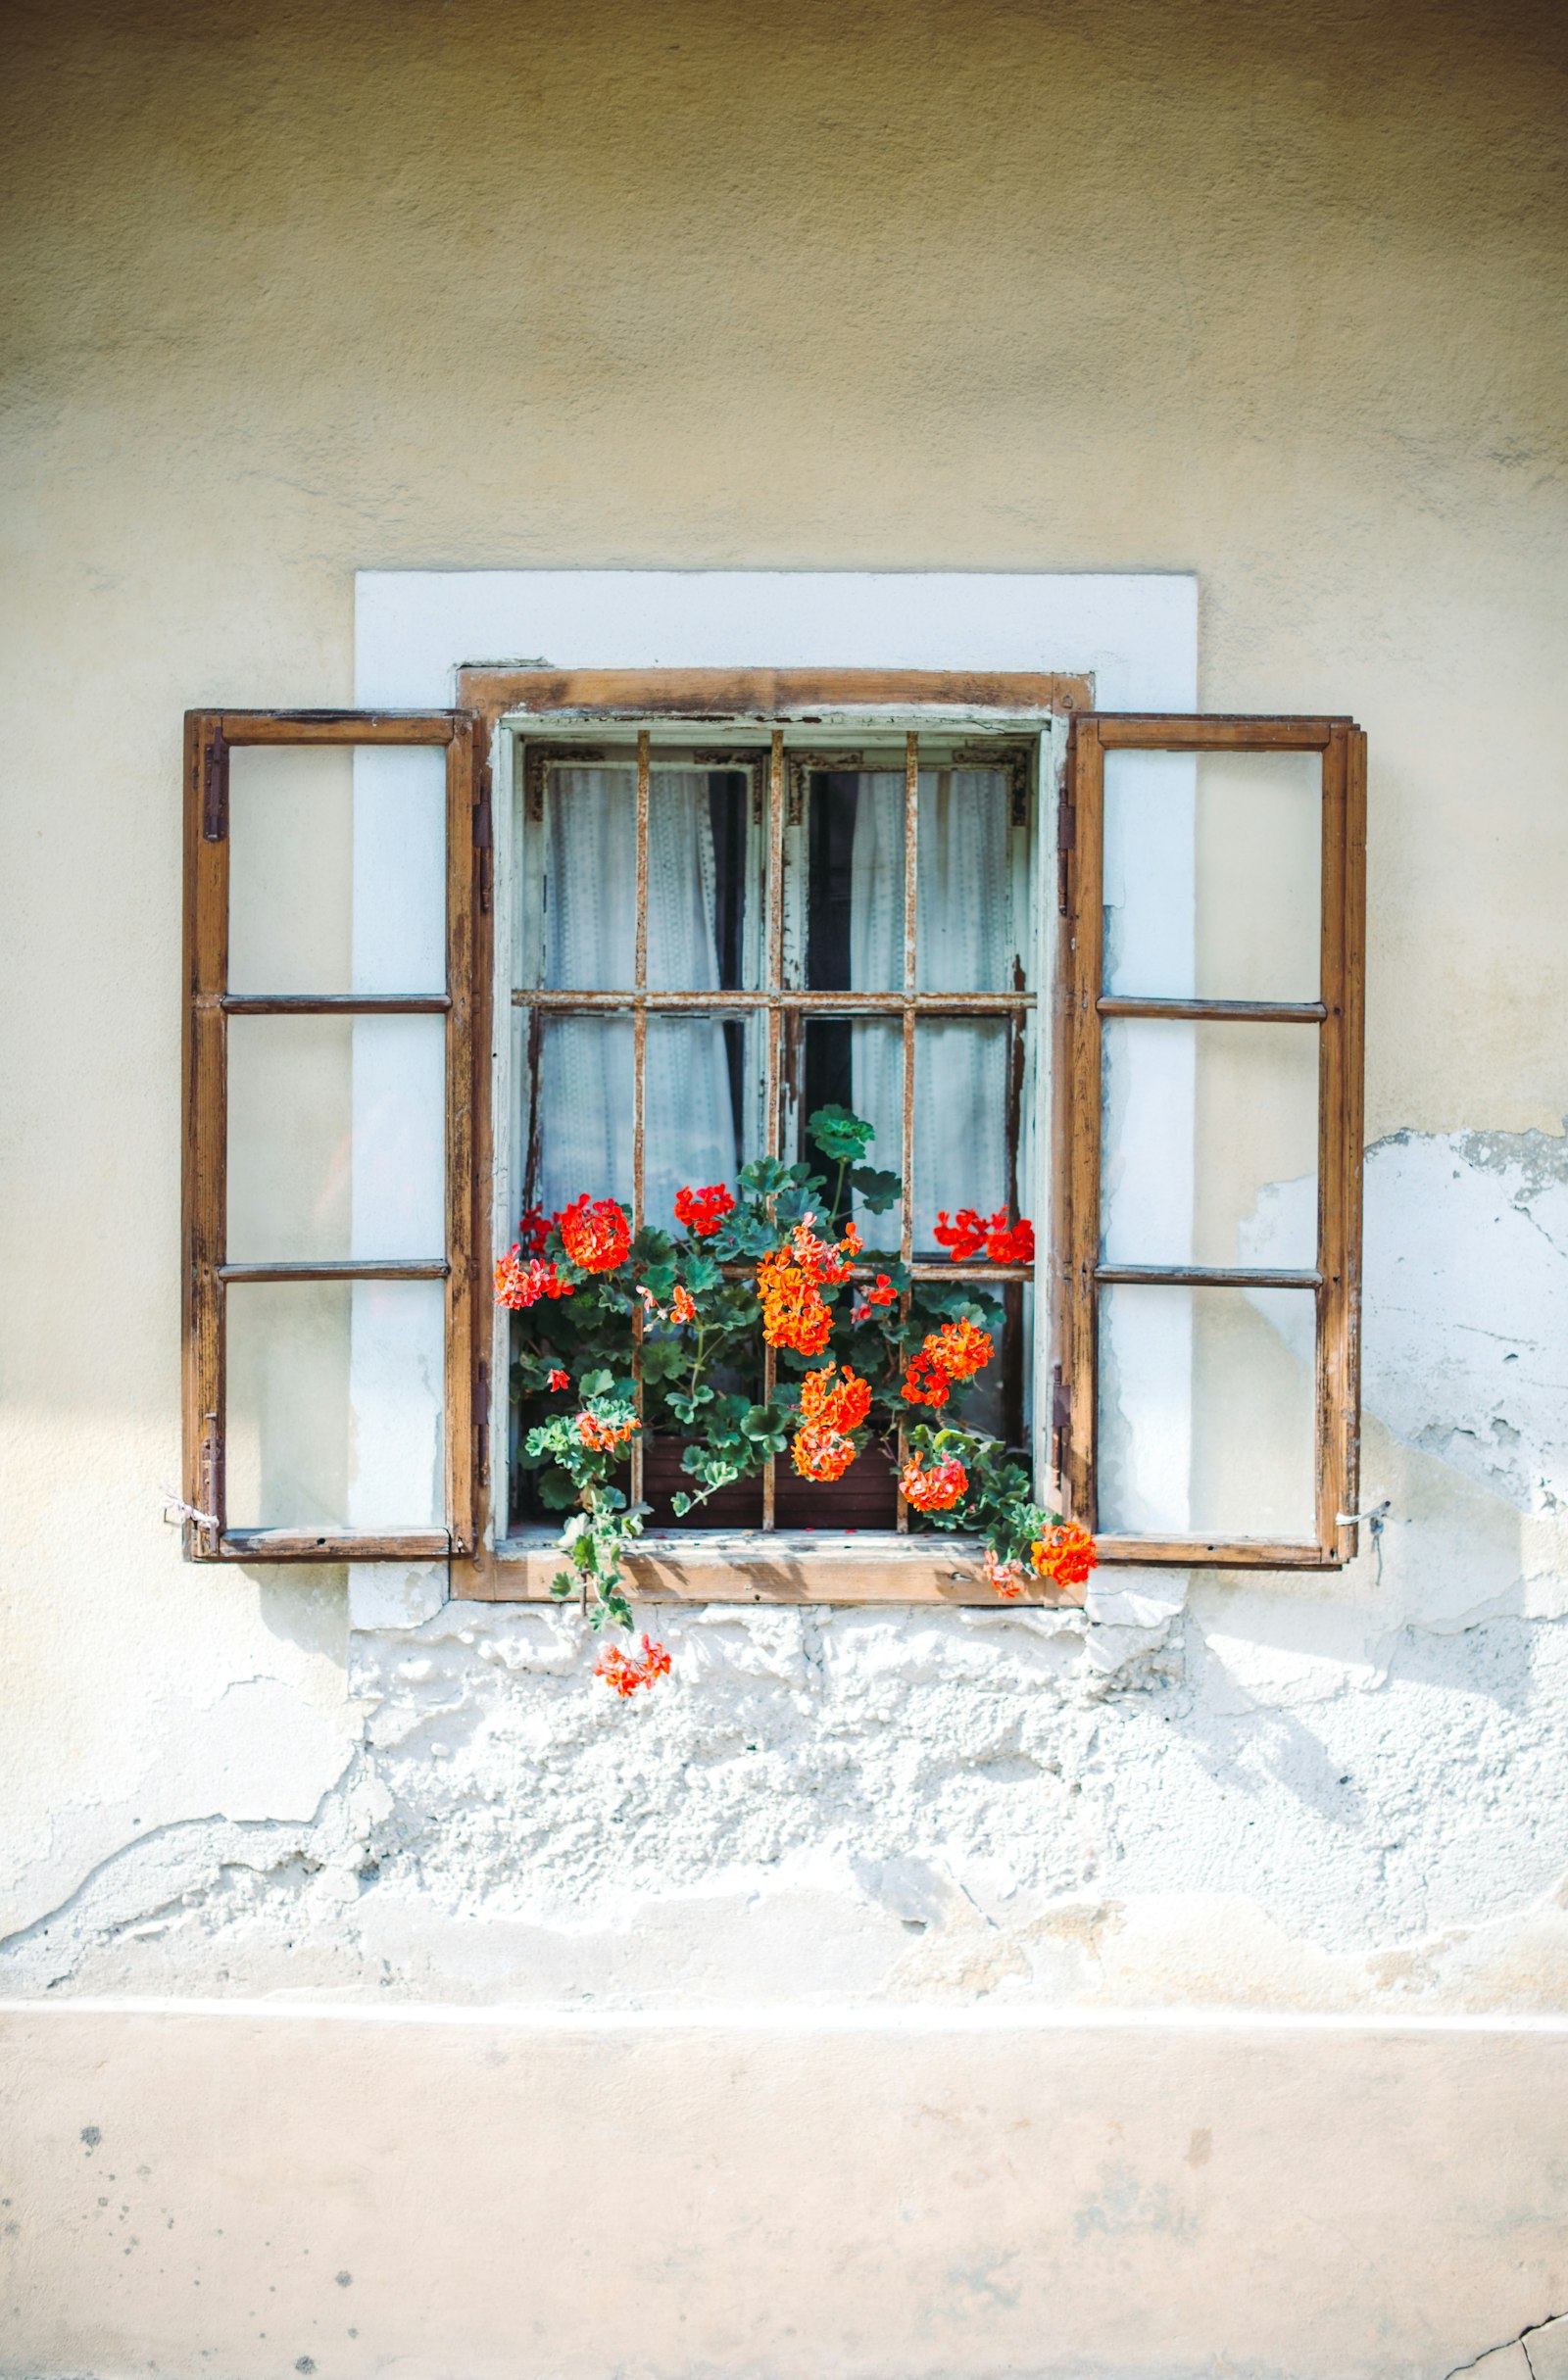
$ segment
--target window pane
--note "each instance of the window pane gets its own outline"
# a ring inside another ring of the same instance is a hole
[[[664,1231],[676,1230],[672,1203],[679,1189],[720,1183],[734,1190],[739,1167],[761,1149],[765,1019],[755,1012],[744,1017],[649,1015],[646,1040],[644,1213],[646,1222]]]
[[[1251,1291],[1215,1287],[1112,1286],[1100,1292],[1099,1528],[1103,1531],[1225,1537],[1247,1535],[1311,1537],[1314,1528],[1314,1295],[1308,1290]]]
[[[233,1017],[228,1026],[228,1206],[226,1251],[229,1261],[440,1257],[445,1249],[444,1170],[444,1018],[395,1015],[368,1017],[313,1016]]]
[[[229,990],[246,994],[439,993],[445,989],[445,843],[446,756],[443,747],[234,747],[229,757]]]
[[[1110,1018],[1103,1026],[1102,1257],[1112,1263],[1311,1268],[1316,1258],[1318,1034],[1310,1028]]]
[[[1312,1001],[1319,996],[1319,891],[1321,813],[1321,755],[1315,753],[1175,753],[1112,751],[1104,758],[1104,984],[1107,992],[1129,995]]]
[[[875,1136],[863,1161],[868,1168],[897,1175],[902,1172],[903,1039],[900,1025],[812,1015],[796,1028],[799,1041],[786,1043],[786,1092],[795,1083],[796,1133],[785,1149],[827,1176],[830,1192],[837,1176],[837,1166],[822,1155],[807,1131],[810,1115],[823,1106],[845,1106],[873,1126]],[[853,1192],[840,1206],[840,1227],[852,1212],[867,1247],[896,1253],[901,1241],[903,1202],[876,1214]]]
[[[1034,936],[1028,797],[1019,800],[1015,820],[1012,771],[1006,767],[946,767],[921,770],[919,780],[917,860],[917,987],[926,992],[1002,992],[1027,988],[1032,976]]]
[[[904,982],[905,772],[901,768],[869,771],[807,768],[804,833],[805,918],[791,915],[789,980],[801,982],[800,952],[805,949],[804,981],[809,990],[900,991]]]
[[[625,990],[635,984],[636,899],[636,764],[629,756],[599,763],[546,763],[525,759],[527,830],[519,894],[518,983],[525,988]],[[762,929],[760,871],[766,843],[760,820],[753,817],[753,778],[747,770],[662,766],[656,759],[650,777],[647,980],[653,990],[704,991],[755,987],[760,979]]]
[[[762,922],[760,869],[766,843],[760,820],[753,828],[750,775],[740,771],[655,767],[651,775],[649,813],[648,985],[656,990],[752,989],[760,982]]]
[[[633,1026],[629,1015],[562,1016],[519,1011],[520,1201],[556,1213],[585,1191],[595,1198],[615,1197],[630,1211],[633,1186]]]
[[[544,769],[542,788],[543,868],[525,847],[524,875],[536,883],[542,898],[537,917],[537,941],[525,944],[523,982],[551,989],[626,989],[634,983],[636,917],[636,765],[623,761],[611,764],[550,764]]]
[[[432,1283],[332,1283],[231,1285],[227,1290],[225,1485],[229,1527],[398,1530],[440,1527],[443,1514],[443,1431],[444,1284]]]
[[[1029,1177],[1017,1140],[1027,1044],[1024,1024],[1000,1017],[960,1022],[920,1023],[915,1034],[914,1242],[916,1254],[940,1257],[944,1252],[934,1239],[940,1209],[952,1215],[970,1207],[987,1216],[1012,1205]]]

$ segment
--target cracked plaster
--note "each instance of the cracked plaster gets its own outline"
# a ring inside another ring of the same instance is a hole
[[[675,1661],[673,1690],[625,1708],[592,1686],[592,1650],[572,1614],[444,1602],[428,1573],[355,1574],[341,1735],[322,1734],[286,1782],[275,1769],[286,1682],[237,1678],[183,1741],[192,1807],[70,1868],[57,1854],[0,1951],[9,1991],[284,1992],[654,2006],[776,1995],[1392,2009],[1559,2009],[1568,2004],[1568,1818],[1556,1785],[1568,1749],[1562,1349],[1568,1342],[1568,1144],[1542,1137],[1395,1135],[1368,1152],[1365,1505],[1389,1499],[1389,1527],[1345,1573],[1328,1578],[1105,1573],[1083,1614],[708,1609],[661,1619]],[[88,1811],[58,1814],[57,1841],[102,1842]]]

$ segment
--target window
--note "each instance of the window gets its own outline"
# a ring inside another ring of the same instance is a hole
[[[195,1559],[456,1557],[455,1589],[501,1598],[547,1593],[559,1522],[539,1500],[506,1388],[519,1317],[490,1315],[489,1269],[526,1208],[609,1193],[647,1222],[667,1225],[678,1187],[730,1180],[750,1157],[796,1157],[817,1108],[851,1107],[877,1128],[872,1159],[913,1185],[908,1207],[876,1217],[852,1189],[840,1217],[927,1276],[964,1278],[933,1236],[939,1208],[1033,1217],[1037,1262],[980,1266],[1004,1315],[983,1426],[1031,1450],[1043,1493],[1100,1530],[1102,1559],[1335,1566],[1353,1551],[1359,1050],[1362,739],[1348,721],[1140,719],[1094,715],[1082,681],[771,673],[573,673],[465,670],[456,711],[405,716],[193,713],[187,770],[186,1494]],[[674,1524],[680,1446],[650,1380],[634,1485],[653,1507],[643,1583],[689,1597],[991,1601],[959,1543],[911,1531],[886,1460],[806,1489],[781,1463]],[[755,1389],[765,1399],[775,1358],[758,1347]]]

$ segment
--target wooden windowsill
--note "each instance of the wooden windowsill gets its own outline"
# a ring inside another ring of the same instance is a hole
[[[626,1563],[634,1596],[653,1602],[777,1604],[941,1604],[1000,1609],[1082,1608],[1083,1589],[1059,1589],[1043,1580],[1029,1582],[1015,1602],[1001,1597],[982,1579],[980,1541],[964,1537],[902,1536],[892,1532],[777,1531],[769,1532],[648,1531]],[[543,1530],[513,1535],[479,1560],[453,1564],[452,1586],[456,1597],[491,1601],[552,1602],[550,1583],[564,1566],[557,1537]]]

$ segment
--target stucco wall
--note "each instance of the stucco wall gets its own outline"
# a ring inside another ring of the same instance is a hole
[[[747,5],[84,6],[14,17],[5,112],[5,1970],[12,1988],[679,2000],[788,1994],[1560,2010],[1568,2003],[1564,1496],[1568,1329],[1568,804],[1563,798],[1561,24],[1548,5],[1250,6]],[[1366,1502],[1392,1499],[1383,1542],[1342,1578],[1108,1583],[1088,1621],[726,1614],[672,1624],[676,1689],[633,1712],[593,1691],[569,1622],[425,1608],[416,1589],[341,1575],[186,1570],[158,1511],[177,1469],[178,733],[186,704],[347,700],[356,568],[516,566],[1195,569],[1201,589],[1201,697],[1207,707],[1353,710],[1371,735]]]

